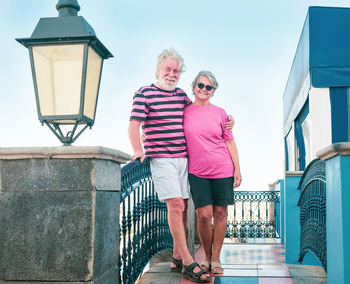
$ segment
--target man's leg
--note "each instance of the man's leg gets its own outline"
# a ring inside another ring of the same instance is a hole
[[[177,247],[175,243],[175,239],[173,239],[173,258],[177,259],[181,259],[181,255],[177,248]],[[183,218],[184,230],[186,233],[187,216],[187,199],[184,199],[185,209],[183,214]],[[172,261],[171,266],[171,267],[175,267],[175,265]],[[169,208],[169,206],[167,207]],[[169,209],[168,210],[169,213]]]
[[[176,256],[180,255],[181,258],[184,264],[187,265],[193,262],[193,259],[188,250],[186,242],[185,230],[184,223],[184,215],[186,206],[184,200],[181,198],[172,198],[166,200],[168,211],[168,220],[170,231],[172,235],[174,242],[175,246]]]
[[[168,220],[170,231],[172,235],[175,244],[176,250],[180,254],[183,264],[183,265],[187,266],[193,263],[194,261],[187,247],[185,232],[184,221],[184,214],[186,211],[185,209],[186,207],[184,199],[180,198],[172,198],[166,200],[168,211]],[[206,274],[201,275],[201,279],[205,279],[210,278],[210,275]],[[198,266],[193,269],[194,274],[201,270]]]
[[[173,208],[171,201],[170,207],[167,201],[178,200],[180,204],[185,203],[185,211],[186,209],[187,199],[182,199],[185,197],[189,198],[189,194],[187,184],[183,181],[187,178],[186,165],[187,159],[167,158],[152,158],[150,163],[151,167],[152,177],[154,182],[155,188],[158,194],[159,199],[167,203],[168,211],[168,215],[170,210],[169,209]],[[178,246],[175,241],[175,238],[173,238],[173,258],[177,260],[181,260],[181,255],[178,249]],[[180,213],[183,218],[179,224],[185,224],[186,216],[180,212]],[[181,161],[184,165],[181,173],[182,175],[180,179],[179,175],[179,167],[181,167]],[[176,267],[175,263],[172,262],[171,267]],[[172,218],[170,214],[169,220]]]

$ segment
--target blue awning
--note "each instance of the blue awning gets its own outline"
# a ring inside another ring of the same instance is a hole
[[[284,134],[287,134],[294,120],[302,108],[307,98],[307,94],[311,86],[316,88],[339,87],[346,87],[350,86],[350,8],[322,7],[309,7],[308,12],[300,39],[289,76],[283,97],[284,111]]]

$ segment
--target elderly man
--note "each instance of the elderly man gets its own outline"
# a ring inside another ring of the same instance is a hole
[[[210,275],[204,272],[193,259],[186,245],[185,229],[187,201],[189,197],[188,175],[187,168],[187,153],[183,125],[183,113],[186,106],[192,103],[183,90],[177,87],[177,83],[184,68],[183,58],[173,49],[163,51],[158,57],[156,76],[157,83],[142,87],[135,93],[133,100],[133,107],[130,119],[129,130],[129,137],[134,153],[132,159],[140,158],[142,163],[146,156],[151,157],[151,166],[152,176],[159,199],[167,204],[168,212],[168,220],[170,231],[173,237],[174,244],[171,270],[175,272],[181,272],[183,267],[184,277],[196,282],[206,282],[211,280]],[[141,124],[146,137],[144,144],[145,153],[140,142],[140,128]],[[230,129],[234,125],[232,120]]]

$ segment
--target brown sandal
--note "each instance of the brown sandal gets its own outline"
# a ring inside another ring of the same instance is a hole
[[[210,266],[211,268],[210,263],[210,261],[205,260],[200,263],[200,268],[206,272],[209,272],[210,270]],[[204,267],[206,268],[201,268]]]
[[[223,267],[222,267],[220,262],[211,262],[211,272],[214,274],[223,274],[224,270]],[[213,271],[213,269],[216,269],[216,271]],[[219,269],[220,271],[220,272],[218,271]]]
[[[175,267],[171,267],[170,271],[173,272],[181,272],[183,267],[182,260],[180,259],[175,259],[173,256],[172,261],[172,263],[176,264],[175,265]]]
[[[193,269],[197,266],[200,268],[199,264],[197,262],[193,262],[193,263],[187,266],[183,265],[183,277],[194,282],[199,283],[204,283],[211,282],[212,278],[210,277],[204,279],[200,279],[203,274],[207,274],[208,273],[201,269],[199,270],[201,271],[195,272],[197,273],[193,272]]]

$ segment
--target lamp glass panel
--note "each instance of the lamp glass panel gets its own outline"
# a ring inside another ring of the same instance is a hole
[[[53,123],[66,124],[75,124],[76,122],[76,120],[65,120],[59,119],[61,120],[52,120]]]
[[[84,104],[84,115],[88,117],[94,121],[95,110],[97,101],[98,94],[98,90],[100,78],[102,59],[90,46],[88,49],[87,71],[86,78],[85,99]]]
[[[77,115],[80,111],[81,87],[83,62],[84,44],[60,45],[33,46],[33,56],[40,110],[41,116],[70,115]]]

